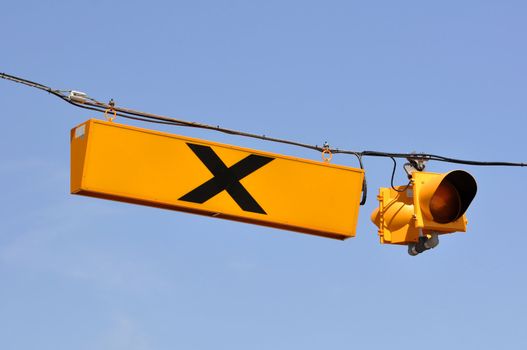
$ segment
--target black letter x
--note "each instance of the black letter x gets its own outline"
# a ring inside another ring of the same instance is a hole
[[[190,148],[214,176],[214,177],[183,196],[179,200],[197,203],[203,203],[223,191],[226,190],[236,203],[245,211],[266,214],[264,210],[241,184],[239,181],[253,172],[262,167],[274,159],[273,158],[251,154],[232,166],[228,168],[212,149],[212,147],[188,143],[187,144]]]

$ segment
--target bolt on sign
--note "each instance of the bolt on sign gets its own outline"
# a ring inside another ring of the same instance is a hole
[[[254,150],[99,120],[92,119],[71,130],[71,193],[81,195],[186,212],[306,233],[330,238],[343,239],[355,236],[364,172],[359,169]]]

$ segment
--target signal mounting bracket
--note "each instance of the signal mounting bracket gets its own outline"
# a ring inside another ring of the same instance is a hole
[[[422,171],[425,169],[426,165],[426,160],[424,157],[420,157],[417,155],[414,157],[409,157],[405,158],[407,159],[409,163],[404,164],[405,169],[407,172]]]
[[[403,167],[409,179],[413,178],[412,177],[412,173],[419,171],[423,171],[425,169],[426,165],[426,160],[423,158],[413,157],[410,157],[406,158],[408,161],[408,163],[405,163]]]

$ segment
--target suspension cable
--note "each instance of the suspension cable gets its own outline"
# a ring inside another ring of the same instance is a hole
[[[73,90],[56,90],[42,84],[8,74],[4,73],[0,73],[0,78],[22,84],[27,86],[45,91],[53,95],[74,106],[102,113],[111,109],[118,116],[125,118],[139,121],[169,125],[205,129],[233,135],[258,139],[271,142],[280,143],[313,150],[320,152],[328,149],[332,154],[347,154],[354,155],[358,160],[362,169],[362,157],[384,157],[391,158],[395,163],[395,158],[400,158],[413,159],[425,161],[436,161],[475,166],[503,166],[526,167],[527,163],[519,162],[489,161],[483,161],[465,160],[425,153],[395,153],[363,150],[365,151],[344,150],[336,148],[329,148],[321,146],[308,144],[290,140],[271,137],[231,129],[178,119],[166,116],[159,115],[116,106],[112,103],[104,103],[96,100],[83,94],[82,97],[76,96]]]

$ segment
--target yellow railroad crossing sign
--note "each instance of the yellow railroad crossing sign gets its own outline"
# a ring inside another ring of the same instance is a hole
[[[302,159],[155,131],[99,120],[92,119],[71,130],[71,193],[76,194],[181,211],[307,233],[331,238],[344,239],[355,236],[364,171],[359,169]]]

